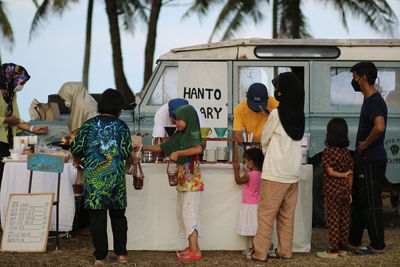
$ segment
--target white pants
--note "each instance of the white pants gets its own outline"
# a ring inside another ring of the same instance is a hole
[[[177,197],[176,214],[178,223],[179,233],[180,238],[187,238],[191,235],[194,230],[197,230],[200,237],[200,225],[199,221],[201,197],[202,195],[202,191],[187,192],[183,192],[177,191]]]

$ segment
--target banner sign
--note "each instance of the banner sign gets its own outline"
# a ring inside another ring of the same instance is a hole
[[[205,117],[205,127],[227,127],[228,123],[228,94],[227,69],[228,67],[226,62],[180,62],[178,66],[178,97],[187,99],[189,103],[199,109]]]

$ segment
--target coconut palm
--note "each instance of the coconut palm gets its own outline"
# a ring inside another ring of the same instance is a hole
[[[192,13],[197,13],[201,16],[207,14],[211,6],[219,5],[225,2],[218,17],[210,37],[210,41],[216,33],[225,29],[222,36],[223,40],[231,38],[234,34],[243,24],[248,17],[257,23],[264,17],[264,12],[260,11],[266,8],[266,4],[272,4],[273,38],[302,38],[311,37],[307,30],[306,19],[301,8],[304,1],[300,0],[230,0],[226,1],[218,0],[194,0],[192,5],[185,14],[185,17]],[[373,1],[361,0],[315,0],[313,1],[333,6],[333,8],[339,12],[343,26],[348,30],[347,16],[350,11],[353,16],[363,19],[370,28],[375,31],[392,33],[395,29],[395,23],[398,22],[397,18],[390,6],[386,0],[377,0]]]
[[[0,34],[2,41],[1,43],[8,49],[11,50],[14,43],[14,39],[12,27],[8,19],[6,10],[4,2],[0,0]],[[1,53],[0,55],[0,66],[2,62],[1,59]]]

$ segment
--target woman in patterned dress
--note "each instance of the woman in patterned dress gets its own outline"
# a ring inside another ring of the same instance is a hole
[[[318,252],[317,256],[323,258],[336,258],[339,256],[347,256],[347,251],[350,215],[351,192],[353,177],[353,162],[351,154],[347,148],[349,144],[347,123],[343,118],[334,118],[327,124],[326,147],[323,152],[322,159],[322,165],[325,169],[324,174],[323,186],[325,213],[325,219],[329,234],[329,240],[330,246],[328,251]]]
[[[94,255],[96,259],[95,264],[102,264],[106,259],[108,251],[107,230],[107,210],[109,211],[114,241],[114,251],[121,263],[127,261],[127,251],[126,247],[127,239],[127,220],[125,216],[125,211],[127,204],[125,172],[125,165],[124,161],[130,156],[132,147],[129,129],[125,122],[119,119],[124,103],[123,97],[117,90],[111,89],[104,91],[98,104],[98,111],[100,115],[90,119],[83,124],[77,133],[71,147],[74,158],[75,165],[82,165],[84,169],[83,179],[84,183],[84,208],[89,210],[90,226],[93,244],[95,248]]]
[[[199,166],[200,155],[202,150],[199,121],[195,108],[190,105],[184,105],[173,111],[173,119],[178,129],[170,139],[160,145],[144,146],[142,150],[147,151],[158,152],[162,151],[165,155],[169,155],[170,160],[177,161],[178,167],[177,202],[177,210],[176,210],[179,229],[179,235],[183,238],[187,238],[189,243],[188,247],[181,251],[177,252],[179,261],[189,261],[202,259],[202,255],[198,244],[199,226],[199,218],[201,197],[204,186],[203,180]]]

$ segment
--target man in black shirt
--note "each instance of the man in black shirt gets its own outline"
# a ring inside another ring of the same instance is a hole
[[[383,98],[374,86],[377,75],[377,70],[375,66],[372,62],[362,62],[352,66],[353,79],[351,83],[355,91],[361,92],[364,96],[364,100],[361,109],[356,140],[355,167],[354,172],[353,197],[353,202],[349,240],[349,248],[354,250],[355,254],[383,254],[385,246],[384,237],[382,197],[382,187],[385,177],[387,157],[384,143],[387,119],[387,107]],[[370,241],[369,245],[365,247],[360,247],[364,228],[367,228]]]

